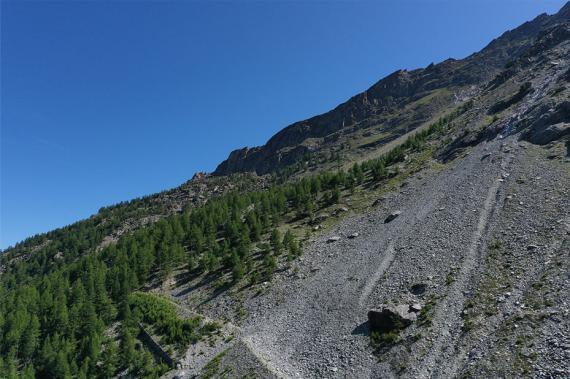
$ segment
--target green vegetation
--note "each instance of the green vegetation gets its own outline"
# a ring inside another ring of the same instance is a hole
[[[219,371],[222,358],[224,357],[227,351],[224,351],[214,357],[211,361],[206,364],[203,369],[200,378],[203,379],[208,379],[214,377]]]
[[[395,330],[385,332],[381,331],[373,331],[370,336],[371,340],[371,346],[376,349],[380,349],[388,347],[398,342],[400,338],[399,331]]]
[[[213,323],[209,323],[200,328],[201,321],[199,317],[187,319],[183,319],[179,317],[176,311],[176,307],[170,300],[151,294],[137,292],[129,295],[129,304],[132,312],[136,320],[145,324],[153,326],[156,333],[162,337],[161,343],[171,345],[175,345],[179,348],[183,348],[198,341],[201,337],[209,335],[217,330],[219,326]]]
[[[448,286],[454,283],[456,279],[455,276],[455,272],[453,271],[451,271],[447,274],[446,279],[446,285],[448,285]]]
[[[437,298],[433,297],[431,297],[422,309],[421,309],[417,319],[418,325],[423,326],[431,326],[433,318],[433,316],[434,308],[437,302]]]

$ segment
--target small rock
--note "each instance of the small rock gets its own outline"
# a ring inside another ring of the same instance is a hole
[[[538,246],[536,245],[530,244],[532,245],[528,245],[527,248],[527,250],[532,251],[534,251],[538,249]]]
[[[398,217],[400,214],[401,216],[401,211],[395,211],[391,213],[390,213],[385,220],[384,223],[388,223],[392,221]]]
[[[327,242],[330,243],[332,243],[340,240],[340,237],[338,236],[333,236],[329,238],[328,238]]]
[[[421,311],[422,307],[420,304],[416,303],[409,306],[409,311],[412,312],[417,313]]]
[[[381,197],[377,199],[373,202],[372,206],[377,206],[384,202],[387,198],[383,196],[384,197]]]
[[[356,232],[351,234],[348,236],[349,239],[353,239],[359,236],[359,234],[360,233]]]
[[[410,292],[415,295],[420,295],[424,294],[427,289],[427,284],[422,283],[419,283],[412,285],[410,289]]]

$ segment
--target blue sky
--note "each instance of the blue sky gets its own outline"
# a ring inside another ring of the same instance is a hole
[[[0,248],[4,248],[26,237],[77,221],[96,212],[100,207],[177,186],[201,170],[210,171],[235,148],[263,144],[271,135],[290,123],[326,111],[399,68],[417,68],[452,57],[461,58],[484,47],[492,39],[543,12],[555,13],[565,2],[552,0],[478,1],[275,2],[123,1],[9,1],[1,1],[1,170]]]

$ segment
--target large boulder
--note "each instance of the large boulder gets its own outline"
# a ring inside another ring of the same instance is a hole
[[[530,142],[540,145],[545,145],[552,141],[558,140],[567,135],[570,135],[570,123],[565,123],[564,122],[551,125],[546,127],[538,130],[534,130],[532,134],[530,134],[529,139]]]
[[[410,325],[417,317],[417,313],[410,311],[410,306],[406,304],[400,304],[402,305],[393,306],[385,305],[377,309],[373,309],[368,312],[368,319],[371,331],[388,332],[403,329]]]
[[[534,144],[544,145],[554,141],[564,139],[570,135],[570,102],[569,100],[558,103],[552,101],[533,108],[524,116],[526,116],[520,124],[526,131],[523,133],[522,138]]]

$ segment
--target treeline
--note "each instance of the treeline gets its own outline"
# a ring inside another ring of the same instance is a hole
[[[311,220],[317,211],[341,201],[344,193],[354,190],[356,186],[376,183],[394,173],[392,165],[402,161],[409,152],[422,149],[431,135],[443,132],[452,117],[440,119],[427,129],[412,136],[404,143],[378,159],[355,165],[348,171],[325,172],[290,183],[275,184],[266,190],[246,193],[234,192],[212,199],[199,208],[173,215],[122,237],[96,254],[86,254],[99,244],[110,220],[99,216],[77,225],[49,234],[49,244],[30,255],[29,260],[14,260],[0,277],[0,377],[87,378],[109,378],[127,369],[134,377],[155,377],[165,370],[164,366],[154,364],[152,355],[136,342],[137,323],[141,321],[153,326],[170,343],[185,345],[194,342],[212,329],[199,330],[196,320],[179,321],[174,311],[159,300],[135,293],[145,282],[162,280],[177,270],[185,269],[193,277],[204,275],[230,279],[227,285],[240,283],[248,285],[271,279],[280,259],[293,260],[303,253],[301,243],[285,226],[286,222],[303,219]],[[109,331],[111,327],[120,336],[117,341]]]

